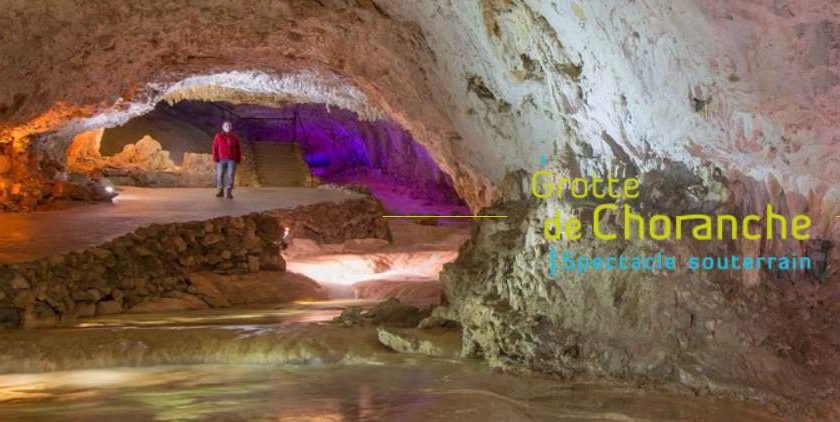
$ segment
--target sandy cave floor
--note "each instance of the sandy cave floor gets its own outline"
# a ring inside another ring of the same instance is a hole
[[[177,188],[146,188],[124,187],[112,204],[87,204],[75,206],[63,210],[28,213],[0,213],[0,263],[14,263],[28,261],[51,255],[82,249],[102,243],[146,225],[201,220],[224,216],[233,216],[274,209],[288,209],[322,202],[347,200],[359,196],[342,190],[309,188],[239,188],[234,191],[235,198],[231,200],[214,198],[215,189]]]

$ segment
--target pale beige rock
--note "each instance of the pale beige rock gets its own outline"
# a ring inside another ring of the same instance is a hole
[[[181,168],[184,172],[193,173],[210,174],[214,173],[215,166],[211,154],[205,154],[186,152],[184,155]]]
[[[379,327],[377,331],[377,336],[380,343],[392,350],[403,353],[414,353],[437,357],[456,358],[460,355],[461,345],[460,330],[435,328],[423,329],[406,329]]]
[[[169,156],[169,152],[162,149],[162,145],[150,136],[146,135],[134,144],[129,144],[124,147],[123,151],[115,155],[108,160],[108,165],[117,168],[132,168],[147,171],[176,170],[176,166]]]

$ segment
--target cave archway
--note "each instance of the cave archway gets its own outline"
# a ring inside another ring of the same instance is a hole
[[[60,169],[70,144],[77,135],[94,130],[121,126],[133,118],[153,111],[156,104],[163,102],[173,104],[186,101],[223,102],[233,104],[280,108],[293,104],[322,104],[329,109],[340,109],[354,113],[360,121],[386,120],[407,133],[424,152],[418,153],[434,162],[441,172],[451,179],[451,184],[458,196],[475,212],[482,207],[488,205],[499,195],[489,178],[461,160],[457,142],[460,138],[448,118],[443,115],[428,97],[415,98],[416,103],[403,105],[408,109],[398,108],[378,89],[332,72],[306,70],[277,75],[251,71],[237,71],[189,76],[170,82],[150,82],[142,95],[137,95],[130,102],[120,99],[110,107],[92,108],[70,107],[62,103],[55,104],[44,113],[21,125],[3,132],[13,138],[15,147],[11,156],[18,169],[13,180],[3,186],[4,196],[8,197],[7,187],[23,179],[27,184],[19,184],[25,200],[20,202],[26,208],[49,199],[51,180]],[[57,170],[44,171],[33,166],[34,162]]]
[[[67,162],[70,170],[85,173],[101,172],[116,185],[134,185],[156,187],[212,187],[212,161],[208,154],[211,140],[223,121],[232,121],[235,132],[243,142],[244,160],[238,172],[239,186],[284,186],[313,187],[321,184],[362,185],[382,201],[388,211],[393,213],[450,214],[466,215],[470,211],[456,193],[450,176],[443,172],[424,147],[415,141],[409,132],[388,119],[363,119],[355,112],[325,104],[297,103],[274,107],[265,105],[202,101],[184,101],[173,104],[160,102],[148,113],[132,118],[122,125],[76,136],[68,151]]]

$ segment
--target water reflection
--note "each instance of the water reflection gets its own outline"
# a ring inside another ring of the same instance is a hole
[[[38,330],[15,330],[0,332],[0,407],[1,420],[149,420],[172,421],[194,420],[367,421],[394,420],[402,421],[573,420],[775,420],[756,405],[647,392],[626,386],[603,383],[565,383],[549,378],[498,373],[475,361],[444,360],[390,352],[377,343],[375,329],[368,327],[345,328],[321,322],[353,303],[330,301],[275,307],[202,311],[188,314],[122,315],[91,320],[76,327]]]
[[[201,366],[146,368],[119,368],[95,371],[73,371],[42,374],[0,376],[0,410],[6,419],[36,417],[42,420],[138,419],[153,420],[315,420],[332,421],[355,420],[453,420],[465,421],[522,420],[774,420],[769,415],[746,404],[715,401],[703,398],[676,397],[657,393],[643,393],[624,387],[605,384],[561,384],[549,379],[518,377],[495,373],[470,363],[456,363],[422,359],[413,364],[376,366],[349,366],[314,368],[265,368],[241,366]]]
[[[311,323],[329,321],[338,315],[349,306],[369,306],[375,303],[374,301],[348,299],[346,300],[313,301],[301,301],[289,304],[231,308],[198,310],[188,312],[172,313],[120,314],[99,317],[83,320],[70,326],[78,328],[116,327],[183,327],[241,325],[261,325],[284,326],[303,323]]]

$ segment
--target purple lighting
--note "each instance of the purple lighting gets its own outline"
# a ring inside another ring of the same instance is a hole
[[[174,106],[175,112],[210,128],[218,127],[224,117],[233,120],[235,132],[242,138],[254,141],[295,142],[299,144],[312,173],[326,183],[365,185],[391,209],[407,212],[425,212],[436,206],[449,207],[450,212],[469,213],[467,208],[455,192],[451,178],[441,170],[424,147],[416,142],[410,133],[395,123],[386,120],[363,121],[353,112],[333,107],[329,109],[324,104],[298,104],[277,108],[254,105],[213,105],[208,103],[186,101]]]

